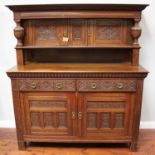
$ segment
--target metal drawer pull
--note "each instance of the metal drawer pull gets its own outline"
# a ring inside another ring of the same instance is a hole
[[[62,89],[63,88],[63,84],[61,83],[56,83],[56,88],[58,89]]]
[[[122,83],[117,83],[116,87],[119,89],[122,89],[124,86],[124,84]]]
[[[83,116],[81,111],[80,113],[79,111],[78,116],[78,118],[81,120]]]
[[[72,112],[72,119],[76,119],[76,112]]]
[[[92,89],[96,89],[97,88],[97,84],[96,83],[92,83],[91,86]]]
[[[31,88],[34,89],[36,89],[37,85],[35,82],[32,82],[31,84]]]

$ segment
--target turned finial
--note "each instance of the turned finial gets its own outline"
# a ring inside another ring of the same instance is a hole
[[[131,28],[132,36],[134,40],[133,41],[133,45],[138,45],[138,43],[139,45],[138,40],[141,34],[141,27],[139,25],[140,19],[134,19],[134,26]]]
[[[18,21],[16,21],[16,26],[14,30],[14,34],[17,39],[17,47],[24,45],[23,44],[22,39],[23,41],[24,33],[24,29],[21,25],[21,23],[18,19]]]

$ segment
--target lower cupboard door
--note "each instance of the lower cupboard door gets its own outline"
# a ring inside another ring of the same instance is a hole
[[[79,130],[80,132],[80,136],[87,139],[100,139],[104,140],[109,139],[115,140],[116,139],[126,139],[130,137],[132,128],[133,111],[134,95],[135,94],[125,93],[81,93],[80,98],[80,105],[79,103],[78,111],[80,111],[78,120],[80,125]]]
[[[74,135],[73,126],[72,111],[75,110],[75,101],[74,94],[72,93],[37,93],[33,92],[35,93],[22,93],[23,100],[23,104],[25,124],[25,135],[38,136],[61,137],[67,137],[72,136]]]

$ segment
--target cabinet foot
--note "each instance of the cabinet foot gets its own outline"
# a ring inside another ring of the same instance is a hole
[[[132,152],[136,152],[137,150],[137,142],[131,142],[130,149]]]
[[[20,142],[22,141],[18,142],[18,146],[19,150],[25,150],[26,148],[26,142]]]

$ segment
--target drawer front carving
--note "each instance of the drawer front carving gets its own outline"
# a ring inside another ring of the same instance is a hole
[[[45,79],[41,80],[43,79],[22,79],[24,80],[19,80],[18,89],[21,91],[75,91],[76,89],[75,84],[75,80],[57,80],[49,79],[51,80],[47,79],[47,80]]]
[[[136,80],[79,80],[78,83],[78,91],[136,91]]]

